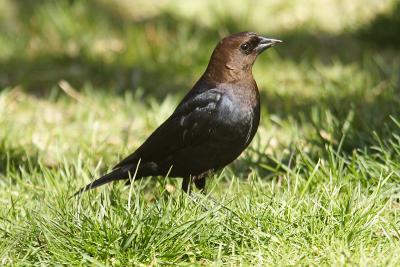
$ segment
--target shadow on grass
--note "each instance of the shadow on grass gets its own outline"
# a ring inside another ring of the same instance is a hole
[[[333,144],[338,143],[343,134],[343,127],[347,120],[349,127],[343,148],[348,151],[358,147],[371,145],[372,132],[376,132],[379,136],[386,137],[390,137],[397,128],[393,123],[390,123],[390,116],[397,118],[400,116],[400,93],[396,85],[388,81],[383,81],[382,84],[378,85],[375,91],[365,96],[361,93],[329,94],[323,97],[306,99],[307,98],[298,99],[296,96],[281,98],[278,95],[262,92],[262,101],[267,104],[268,111],[273,114],[277,114],[280,118],[284,119],[293,118],[300,125],[303,123],[311,123],[315,129],[318,136],[320,136],[319,131],[323,130],[332,136],[332,140],[336,140]],[[329,121],[328,117],[331,113],[334,117],[333,121]],[[387,122],[394,127],[393,131],[386,125]]]
[[[23,169],[29,172],[34,172],[32,171],[39,169],[38,156],[37,152],[33,153],[28,153],[27,150],[21,147],[9,147],[4,141],[0,141],[0,173],[6,177],[9,172],[13,173],[18,172]]]
[[[365,25],[365,26],[358,30],[356,34],[361,38],[366,41],[374,43],[378,47],[390,47],[398,49],[400,48],[400,1],[394,1],[391,9],[389,12],[380,14],[374,18],[371,22]]]

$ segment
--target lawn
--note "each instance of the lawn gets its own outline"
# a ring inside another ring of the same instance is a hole
[[[392,0],[322,1],[172,1],[76,0],[45,1],[3,0],[0,4],[0,265],[145,266],[172,265],[285,266],[289,265],[338,266],[398,266],[400,261],[400,2]],[[112,168],[122,158],[135,150],[156,127],[165,120],[204,70],[212,50],[221,37],[243,30],[255,31],[285,41],[260,56],[252,70],[261,93],[262,111],[260,128],[250,147],[232,164],[208,178],[207,195],[195,194],[191,198],[180,191],[180,179],[153,177],[127,186],[119,182],[98,188],[78,198],[70,198],[76,190]]]

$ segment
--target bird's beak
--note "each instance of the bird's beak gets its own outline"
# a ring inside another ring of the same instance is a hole
[[[279,43],[283,42],[280,40],[268,38],[262,36],[258,36],[259,42],[256,48],[257,53],[259,54],[265,50],[273,46],[278,43]]]

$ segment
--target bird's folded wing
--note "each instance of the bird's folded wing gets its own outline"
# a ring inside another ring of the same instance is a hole
[[[222,97],[222,93],[214,89],[211,89],[196,95],[192,97],[179,105],[171,116],[151,134],[147,140],[132,154],[117,164],[114,168],[119,168],[131,164],[136,164],[139,159],[142,161],[152,161],[156,162],[165,158],[173,154],[173,153],[186,147],[198,145],[204,142],[209,138],[211,130],[215,121],[215,113],[218,109],[218,105]]]

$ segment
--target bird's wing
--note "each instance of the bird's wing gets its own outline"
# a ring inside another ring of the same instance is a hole
[[[211,89],[193,96],[180,104],[169,118],[153,132],[143,144],[133,153],[117,164],[114,168],[118,168],[137,163],[140,158],[143,161],[151,161],[156,162],[164,159],[175,152],[189,146],[194,146],[203,143],[208,137],[214,121],[213,118],[223,94],[215,89]]]

